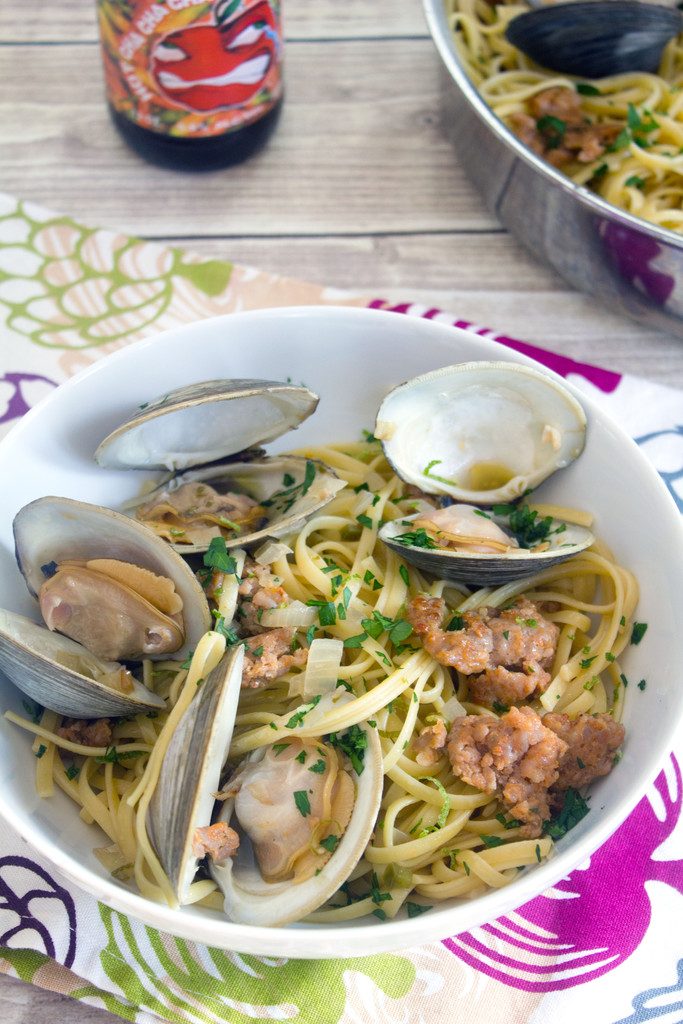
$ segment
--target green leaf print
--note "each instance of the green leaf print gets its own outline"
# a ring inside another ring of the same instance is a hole
[[[11,222],[13,242],[0,242],[0,284],[6,281],[12,286],[4,290],[3,298],[8,326],[41,346],[59,349],[82,349],[139,336],[168,311],[193,309],[192,289],[212,299],[221,295],[228,287],[232,271],[231,263],[215,260],[191,261],[179,250],[83,226],[68,217],[34,218],[24,204],[20,204],[0,219],[0,236],[4,221]]]
[[[197,1021],[208,1024],[253,1024],[254,1019],[273,1019],[273,1008],[279,1008],[277,1016],[299,1024],[338,1024],[346,1004],[345,972],[357,971],[367,975],[390,998],[400,998],[409,992],[415,980],[415,968],[407,958],[395,955],[379,955],[361,958],[310,961],[278,960],[199,947],[147,927],[138,943],[128,918],[100,904],[100,914],[109,940],[101,955],[101,963],[105,972],[131,1003],[173,1022]],[[248,1003],[249,1014],[242,1012],[239,1007]],[[150,945],[146,954],[140,946],[143,942]]]

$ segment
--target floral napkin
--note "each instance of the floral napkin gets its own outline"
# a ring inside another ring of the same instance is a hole
[[[263,1020],[283,1020],[306,1024],[360,1024],[365,1021],[435,1024],[442,1022],[545,1024],[635,1024],[646,1021],[683,1022],[683,796],[683,735],[648,794],[602,848],[557,886],[497,921],[449,939],[396,954],[320,961],[265,958],[208,948],[161,933],[110,909],[68,883],[12,830],[0,822],[0,968],[23,979],[104,1008],[128,1021],[237,1024]],[[132,341],[200,318],[252,308],[319,303],[377,307],[468,328],[539,360],[597,399],[644,448],[683,513],[683,395],[678,391],[565,358],[433,309],[338,292],[84,225],[0,193],[0,434],[6,430],[44,395],[75,372]]]

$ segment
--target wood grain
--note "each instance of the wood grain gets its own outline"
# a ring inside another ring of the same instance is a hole
[[[85,221],[153,236],[194,232],[210,235],[332,234],[492,228],[496,225],[455,160],[451,146],[439,131],[437,56],[428,40],[360,40],[331,43],[289,44],[286,101],[279,127],[267,148],[247,164],[229,170],[194,176],[150,167],[128,149],[111,126],[103,100],[99,52],[95,45],[44,47],[41,52],[41,75],[35,75],[35,48],[21,45],[0,49],[0,142],[3,189],[53,206]]]
[[[376,38],[427,35],[426,23],[419,0],[336,0],[310,0],[306,2],[287,0],[283,3],[283,19],[286,39],[309,39]],[[97,39],[96,0],[60,0],[59,4],[41,10],[38,5],[29,5],[23,0],[2,0],[0,7],[0,42],[92,42]]]

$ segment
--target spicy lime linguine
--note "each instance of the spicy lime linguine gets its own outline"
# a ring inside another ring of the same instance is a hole
[[[542,91],[557,88],[577,93],[584,119],[596,125],[618,124],[613,140],[595,158],[571,162],[562,168],[577,184],[589,186],[607,201],[659,226],[679,232],[683,230],[683,36],[670,40],[664,51],[658,75],[635,71],[588,82],[540,68],[505,39],[505,29],[513,18],[530,10],[529,4],[515,0],[491,3],[486,0],[446,0],[446,8],[460,61],[488,105],[510,127],[515,117],[529,113],[529,102]],[[562,118],[545,117],[555,133],[564,131]],[[552,147],[552,134],[545,133]]]
[[[404,903],[413,915],[439,899],[477,895],[510,882],[520,870],[549,856],[554,841],[549,835],[527,840],[497,795],[474,789],[455,776],[444,749],[430,766],[418,763],[414,742],[421,732],[439,718],[449,724],[458,716],[498,713],[469,700],[467,677],[451,671],[428,654],[406,620],[406,607],[419,593],[443,598],[450,611],[463,613],[482,607],[501,608],[522,595],[544,607],[544,615],[560,629],[549,685],[539,699],[524,702],[541,713],[552,710],[571,715],[606,713],[621,719],[625,681],[618,659],[630,638],[638,584],[600,542],[574,558],[526,580],[476,591],[424,576],[377,540],[378,525],[416,511],[423,499],[407,496],[405,484],[392,473],[377,443],[372,441],[335,447],[310,447],[299,453],[330,465],[347,484],[324,510],[311,519],[269,567],[291,600],[317,610],[314,626],[296,632],[303,647],[315,636],[342,640],[344,647],[337,682],[355,697],[321,715],[308,714],[316,704],[303,694],[304,671],[294,668],[264,687],[242,690],[228,761],[234,767],[250,752],[294,737],[323,737],[365,721],[378,730],[383,755],[384,789],[380,814],[365,853],[340,892],[307,919],[316,922],[344,921],[372,914],[381,919],[394,917]],[[166,700],[167,710],[117,720],[109,746],[90,748],[57,735],[61,717],[50,711],[37,712],[33,720],[9,712],[6,717],[33,733],[38,793],[49,799],[59,787],[80,807],[80,817],[99,826],[109,841],[97,853],[106,868],[121,881],[133,880],[144,897],[174,904],[173,890],[147,838],[146,815],[170,737],[202,681],[219,661],[236,634],[225,628],[205,634],[188,663],[144,661],[143,682]],[[223,900],[211,878],[199,877],[191,887],[190,900],[220,909]],[[541,513],[590,526],[590,515],[570,509],[533,505]]]

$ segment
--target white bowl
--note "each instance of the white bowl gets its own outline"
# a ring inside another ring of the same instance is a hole
[[[624,757],[615,772],[592,788],[591,812],[556,846],[553,858],[521,874],[511,885],[474,900],[449,901],[416,918],[382,922],[373,917],[341,926],[300,925],[269,929],[233,924],[217,913],[194,907],[177,911],[150,902],[109,876],[90,851],[102,842],[101,833],[81,822],[72,803],[60,791],[49,801],[41,801],[34,792],[34,760],[27,735],[0,717],[0,785],[3,815],[19,833],[69,879],[110,906],[165,931],[214,946],[257,954],[312,958],[371,954],[440,939],[493,919],[533,897],[570,872],[617,828],[654,778],[683,716],[683,589],[683,532],[678,514],[661,480],[636,446],[593,402],[577,393],[588,414],[587,445],[579,460],[538,489],[544,499],[589,509],[596,515],[596,531],[640,581],[641,598],[636,617],[650,626],[640,646],[630,646],[623,657],[624,671],[631,680],[648,679],[644,692],[632,684],[627,690]],[[17,425],[0,446],[0,607],[31,614],[32,601],[14,563],[11,521],[20,507],[38,496],[53,494],[114,506],[137,491],[140,478],[133,473],[104,471],[93,464],[92,453],[98,442],[136,406],[181,384],[219,377],[256,377],[303,382],[322,396],[317,413],[296,431],[271,446],[274,451],[309,443],[358,439],[362,428],[371,429],[380,400],[390,388],[417,374],[458,361],[496,358],[524,364],[532,361],[476,335],[429,321],[364,309],[312,307],[257,311],[202,321],[141,342],[97,363],[56,390]],[[1,707],[22,711],[22,694],[0,677]]]

